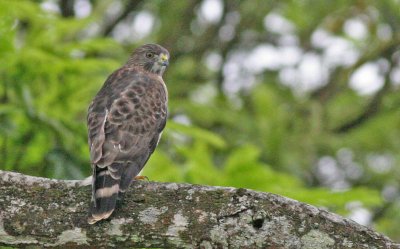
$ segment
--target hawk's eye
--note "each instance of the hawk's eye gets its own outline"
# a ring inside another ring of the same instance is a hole
[[[153,58],[154,54],[149,52],[150,53],[146,53],[146,57],[149,58]]]

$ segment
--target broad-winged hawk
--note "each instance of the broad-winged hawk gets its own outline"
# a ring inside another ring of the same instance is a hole
[[[168,64],[169,58],[169,52],[158,44],[147,44],[136,49],[130,57],[126,64],[110,75],[89,106],[87,119],[88,123],[88,140],[90,148],[90,158],[93,171],[92,196],[89,213],[88,223],[92,224],[100,220],[108,218],[114,210],[119,193],[126,191],[134,177],[138,175],[155,149],[158,143],[167,118],[167,90],[162,76]]]

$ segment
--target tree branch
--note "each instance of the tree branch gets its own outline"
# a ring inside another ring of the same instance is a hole
[[[370,51],[364,51],[362,56],[352,65],[348,67],[341,67],[335,68],[333,72],[331,72],[329,80],[327,84],[320,87],[315,90],[310,94],[311,98],[319,100],[323,104],[327,102],[335,96],[342,90],[347,87],[348,80],[352,73],[356,71],[359,67],[368,62],[382,57],[390,60],[391,55],[398,49],[398,45],[400,41],[400,37],[399,37],[387,43],[384,43]]]
[[[131,13],[144,1],[140,0],[132,1],[130,0],[125,2],[125,5],[122,12],[110,22],[105,24],[102,32],[102,36],[109,36],[116,26],[123,20]]]
[[[385,95],[385,94],[389,92],[391,87],[390,77],[390,73],[391,69],[386,75],[383,87],[375,94],[369,103],[366,107],[364,111],[355,118],[342,125],[338,127],[333,130],[335,133],[344,133],[349,131],[365,123],[365,122],[378,114],[381,107],[382,101]]]
[[[86,224],[86,215],[90,198],[90,187],[81,181],[56,180],[27,176],[13,172],[0,171],[0,245],[6,246],[25,247],[29,246],[71,248],[85,248],[89,247],[103,248],[116,247],[120,248],[137,247],[197,248],[399,248],[399,245],[368,228],[334,214],[300,202],[276,195],[243,189],[212,187],[186,184],[143,182],[135,182],[126,194],[125,199],[109,220],[90,225]]]

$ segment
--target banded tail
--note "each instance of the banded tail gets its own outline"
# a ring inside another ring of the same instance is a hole
[[[120,179],[121,173],[113,170],[116,167],[106,167],[102,168],[94,166],[93,172],[92,189],[92,197],[89,210],[89,214],[87,222],[90,224],[93,224],[103,219],[107,219],[113,212],[115,208],[118,195],[120,188]]]

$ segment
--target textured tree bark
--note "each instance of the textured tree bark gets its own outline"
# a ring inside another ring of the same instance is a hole
[[[125,248],[147,247],[166,248],[346,248],[400,248],[400,245],[366,227],[334,214],[300,202],[272,194],[240,189],[171,183],[135,182],[110,219],[91,225],[86,224],[86,215],[90,198],[90,188],[85,181],[74,181],[56,180],[27,176],[13,172],[0,171],[0,246],[26,247],[31,246],[69,248],[106,248],[110,247]]]

